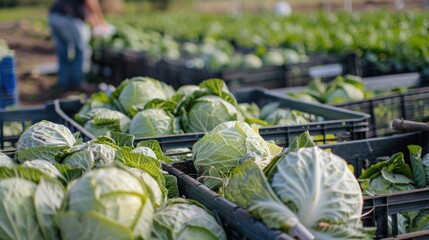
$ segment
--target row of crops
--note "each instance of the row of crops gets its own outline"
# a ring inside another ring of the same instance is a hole
[[[159,56],[165,54],[166,57],[177,57],[181,49],[174,49],[184,41],[199,42],[210,42],[224,40],[236,46],[255,49],[258,56],[262,55],[267,48],[290,48],[296,51],[301,55],[319,53],[343,54],[355,51],[366,63],[375,65],[381,72],[389,72],[420,71],[427,68],[429,53],[427,44],[428,32],[428,22],[425,11],[401,12],[373,11],[374,12],[354,13],[345,12],[335,13],[328,13],[324,12],[307,14],[295,14],[286,18],[268,14],[264,15],[245,14],[238,16],[196,15],[173,14],[140,16],[133,18],[112,20],[119,30],[117,38],[112,39],[109,44],[119,49],[126,48],[147,51]]]

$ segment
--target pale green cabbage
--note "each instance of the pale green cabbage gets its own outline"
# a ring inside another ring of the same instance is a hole
[[[220,124],[209,133],[205,134],[204,137],[197,141],[192,148],[194,165],[198,172],[203,176],[202,180],[207,187],[216,188],[222,185],[221,179],[226,178],[232,168],[238,165],[240,159],[248,154],[252,154],[259,157],[257,163],[261,168],[265,167],[270,161],[273,156],[269,144],[245,122],[231,121]]]
[[[292,152],[287,152],[273,160],[276,164],[268,178],[263,173],[253,161],[247,161],[235,168],[232,172],[225,190],[225,196],[242,207],[249,210],[252,215],[263,220],[269,227],[279,229],[286,232],[292,236],[303,238],[328,239],[372,239],[373,229],[364,229],[360,220],[363,203],[363,199],[359,184],[353,174],[348,168],[346,161],[335,155],[315,147],[309,148],[302,148]]]
[[[56,169],[55,165],[48,161],[44,160],[39,160],[35,159],[37,160],[32,160],[24,162],[22,165],[22,166],[26,167],[35,168],[41,171],[51,177],[55,178],[61,176],[61,174],[57,168]]]
[[[183,116],[181,121],[182,127],[185,132],[206,132],[210,131],[215,127],[221,123],[238,119],[238,111],[236,107],[230,103],[223,99],[217,96],[209,95],[198,98],[194,101],[193,100],[192,106],[187,113]]]
[[[92,119],[88,121],[84,124],[84,127],[95,136],[106,135],[107,132],[110,131],[127,132],[129,128],[130,122],[131,120],[124,114],[118,111],[108,109],[104,108],[100,108],[92,110],[88,113],[88,116],[92,116]]]
[[[167,135],[174,134],[177,123],[175,117],[171,114],[167,113],[165,110],[161,109],[155,108],[144,110],[136,114],[133,118],[130,125],[129,129],[129,133],[134,135],[137,137],[147,137]]]
[[[153,235],[155,239],[169,240],[170,239],[201,239],[208,240],[227,239],[223,228],[217,223],[215,218],[209,214],[206,210],[187,200],[175,198],[177,199],[172,199],[162,208],[157,211],[154,216],[154,224]]]
[[[13,160],[5,154],[1,152],[0,153],[0,167],[2,166],[9,167],[13,167],[15,164]]]
[[[117,234],[121,235],[126,234],[127,228],[135,238],[147,239],[150,235],[154,209],[150,199],[148,190],[145,184],[132,174],[124,170],[117,168],[100,168],[86,173],[80,178],[71,183],[68,187],[66,203],[68,212],[57,216],[56,220],[59,225],[63,239],[82,239],[86,234],[85,229],[93,229],[90,231],[94,231],[101,225],[106,225],[117,226]],[[93,218],[88,222],[89,226],[83,226],[86,218]],[[73,224],[69,224],[71,219]],[[98,231],[105,231],[100,229]]]
[[[1,239],[18,239],[22,240],[45,239],[50,240],[59,239],[58,230],[55,225],[53,219],[57,212],[61,207],[62,202],[65,195],[65,190],[59,182],[46,176],[38,170],[26,168],[18,168],[9,171],[6,175],[6,171],[2,170],[0,176],[0,233]]]
[[[131,112],[132,108],[138,106],[144,106],[148,102],[156,98],[166,100],[170,99],[175,93],[174,89],[170,86],[160,81],[147,77],[134,77],[134,78],[124,81],[121,84],[112,94],[113,96],[117,98],[123,109],[126,113]]]
[[[55,163],[61,160],[66,155],[68,150],[76,143],[76,139],[69,129],[62,125],[53,123],[48,121],[41,121],[31,126],[25,130],[18,141],[17,148],[17,157],[18,161],[22,162],[35,159],[43,159]]]

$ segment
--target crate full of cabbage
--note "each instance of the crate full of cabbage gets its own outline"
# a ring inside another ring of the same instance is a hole
[[[342,108],[365,113],[371,115],[369,136],[382,136],[394,133],[390,127],[391,120],[398,118],[424,122],[429,120],[429,89],[427,86],[426,76],[419,73],[408,73],[404,74],[389,75],[362,79],[354,76],[349,76],[339,77],[333,81],[326,83],[316,79],[309,83],[306,87],[277,89],[275,91],[288,95],[307,102],[318,102]]]
[[[83,239],[248,239],[291,239],[287,235],[269,229],[261,223],[256,223],[248,213],[243,211],[238,215],[233,215],[237,209],[229,207],[227,218],[221,218],[208,210],[198,202],[188,199],[180,198],[176,178],[161,170],[162,163],[169,162],[169,158],[164,155],[155,141],[140,142],[137,146],[133,146],[133,136],[115,132],[84,142],[63,125],[44,120],[36,123],[25,130],[18,141],[16,152],[7,155],[0,152],[0,233],[1,239],[62,239],[66,240]],[[237,218],[240,222],[232,225],[225,219]],[[242,229],[258,230],[260,235]]]
[[[135,135],[137,141],[155,139],[159,141],[164,150],[179,147],[190,147],[207,132],[219,124],[228,121],[244,121],[259,129],[262,136],[268,140],[272,140],[283,145],[287,145],[291,138],[298,135],[304,130],[308,130],[313,135],[318,136],[317,141],[321,143],[360,139],[364,139],[368,130],[368,115],[328,106],[305,103],[258,88],[238,92],[234,95],[230,93],[224,82],[218,79],[207,80],[199,85],[187,85],[175,90],[170,86],[164,83],[148,77],[138,77],[126,80],[111,93],[99,92],[94,95],[75,110],[75,120],[95,136],[104,134],[108,131],[119,131]]]
[[[295,139],[286,150],[263,140],[246,124],[235,122],[220,125],[197,142],[192,149],[191,161],[173,163],[167,170],[178,177],[179,182],[190,198],[207,199],[209,195],[203,193],[211,191],[214,196],[216,191],[225,198],[217,197],[206,204],[225,201],[232,202],[245,209],[254,217],[261,220],[273,229],[281,230],[293,236],[302,225],[316,238],[337,238],[341,239],[354,238],[363,239],[376,237],[383,238],[400,234],[406,236],[428,236],[426,229],[429,190],[425,174],[428,156],[421,155],[428,150],[428,138],[418,133],[399,135],[395,137],[356,141],[322,146],[330,151],[316,147],[307,133]]]

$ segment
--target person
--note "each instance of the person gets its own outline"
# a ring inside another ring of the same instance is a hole
[[[55,46],[59,65],[58,74],[59,79],[58,84],[59,89],[63,91],[70,90],[78,90],[82,91],[85,85],[85,74],[89,71],[90,63],[91,49],[89,45],[91,34],[90,28],[86,23],[86,21],[95,29],[99,31],[103,29],[108,29],[110,25],[106,22],[98,0],[56,0],[50,8],[48,20]]]

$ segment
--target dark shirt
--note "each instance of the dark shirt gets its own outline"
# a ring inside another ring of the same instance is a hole
[[[52,6],[51,5],[50,12],[53,13],[57,13],[63,15],[81,19],[81,20],[85,20],[86,19],[87,13],[85,7],[85,0],[56,0]]]

